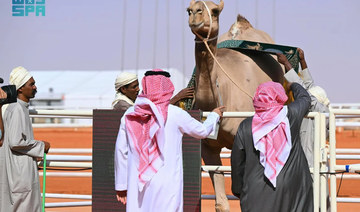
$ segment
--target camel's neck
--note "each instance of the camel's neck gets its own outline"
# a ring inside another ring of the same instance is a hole
[[[215,79],[214,78],[213,67],[215,61],[211,54],[208,50],[204,43],[196,43],[195,46],[196,69],[196,98],[201,101],[200,99],[207,99],[206,101],[208,105],[216,104],[215,95],[215,89],[212,83]],[[216,51],[217,39],[208,42],[209,47],[213,54],[216,55]]]
[[[197,71],[197,78],[204,78],[202,79],[207,81],[212,79],[210,79],[210,78],[214,64],[214,59],[203,42],[199,43],[195,43],[195,55]],[[214,56],[216,55],[216,49],[217,41],[216,39],[208,42],[208,45]]]

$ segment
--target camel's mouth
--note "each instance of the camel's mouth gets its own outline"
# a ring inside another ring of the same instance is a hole
[[[202,23],[195,24],[191,24],[189,25],[191,29],[198,29],[204,26],[204,22],[200,22]]]

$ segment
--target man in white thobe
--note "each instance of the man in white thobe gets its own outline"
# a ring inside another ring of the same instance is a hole
[[[32,124],[29,115],[29,100],[34,97],[36,93],[36,88],[34,79],[26,69],[22,67],[17,67],[10,73],[10,84],[16,85],[17,95],[17,102],[8,105],[4,112],[4,118],[5,134],[3,146],[0,149],[0,211],[33,212],[41,212],[41,202],[39,178],[37,162],[37,158],[42,158],[45,152],[49,150],[50,146],[49,142],[34,140]]]
[[[212,131],[222,112],[221,111],[222,107],[214,109],[203,124],[193,118],[185,111],[180,108],[170,104],[170,99],[175,88],[169,78],[169,73],[161,70],[147,71],[142,81],[143,93],[138,96],[133,107],[130,107],[122,118],[115,149],[115,189],[117,192],[117,200],[126,205],[126,211],[145,211],[168,212],[183,211],[183,172],[182,149],[182,137],[184,133],[199,139],[207,137]]]

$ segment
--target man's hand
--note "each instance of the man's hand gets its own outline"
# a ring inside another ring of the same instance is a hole
[[[179,101],[183,99],[189,98],[193,98],[194,96],[194,88],[192,87],[188,88],[185,88],[183,89],[170,100],[170,104],[173,104],[174,105]]]
[[[307,68],[307,64],[305,59],[304,52],[301,48],[297,48],[298,53],[299,55],[300,63],[302,70],[306,69]]]
[[[44,152],[47,153],[48,153],[48,152],[50,148],[50,143],[45,141],[42,142],[45,144]]]
[[[0,99],[6,99],[7,98],[7,94],[1,87],[0,89]],[[1,104],[1,106],[2,106],[2,105]]]
[[[117,194],[116,195],[118,201],[125,205],[127,201],[127,190],[123,190],[125,191],[116,191]]]
[[[278,62],[283,65],[285,66],[285,72],[287,72],[292,69],[292,66],[284,54],[277,53],[276,55],[277,55]]]
[[[214,111],[211,112],[216,112],[220,117],[221,119],[223,115],[223,111],[225,108],[225,106],[221,106],[219,107],[218,107],[212,110]]]
[[[301,60],[305,60],[304,52],[301,48],[297,48],[297,49],[299,56],[300,61]]]

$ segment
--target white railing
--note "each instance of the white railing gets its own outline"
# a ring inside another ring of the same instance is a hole
[[[331,103],[330,105],[331,109],[356,109],[354,110],[360,109],[360,103]]]
[[[30,115],[34,116],[37,115],[48,118],[49,117],[56,116],[57,118],[72,117],[77,117],[75,118],[81,117],[88,118],[92,119],[93,111],[91,110],[30,110]]]
[[[360,166],[352,164],[346,165],[337,165],[336,162],[336,124],[335,126],[336,120],[336,116],[339,115],[356,115],[360,117],[360,110],[350,109],[332,109],[330,110],[329,119],[329,141],[330,145],[329,149],[330,153],[330,173],[337,173],[335,172],[338,171],[344,171],[349,172],[350,170],[354,172],[356,171],[360,171]],[[332,174],[330,176],[330,195],[331,211],[333,212],[337,211],[336,185],[336,175]],[[360,199],[351,198],[351,202],[357,201],[355,202],[360,202]],[[345,201],[349,198],[342,198],[339,200]]]
[[[92,153],[92,149],[90,148],[50,148],[49,153]]]
[[[337,202],[360,202],[360,198],[336,198],[336,179],[341,176],[334,174],[338,171],[350,171],[355,172],[360,171],[360,165],[356,164],[342,165],[336,165],[336,159],[359,159],[359,156],[343,155],[336,155],[336,153],[343,154],[359,154],[360,150],[358,149],[336,149],[336,133],[335,135],[336,126],[340,124],[336,122],[336,116],[338,116],[342,119],[349,117],[360,117],[360,110],[350,109],[331,109],[330,114],[313,113],[309,113],[308,117],[313,118],[315,123],[314,144],[314,167],[312,171],[314,175],[313,179],[314,201],[314,211],[318,210],[315,208],[320,208],[322,212],[326,210],[326,194],[327,178],[328,166],[327,168],[328,149],[326,145],[326,117],[329,117],[330,167],[329,165],[330,177],[330,183],[331,211],[337,211]],[[31,116],[65,118],[92,118],[92,111],[80,111],[39,110],[31,112]],[[47,166],[64,167],[90,168],[92,167],[91,163],[81,162],[50,161],[47,164]],[[253,115],[253,112],[224,112],[223,116],[227,118],[244,117],[248,117]],[[231,172],[231,166],[202,166],[203,171],[218,171]],[[344,175],[343,179],[354,179],[358,178],[358,175]],[[45,207],[55,207],[56,204],[61,208],[62,203],[47,203]],[[342,122],[341,126],[353,126],[357,124],[351,122]],[[57,150],[51,150],[57,153],[64,153],[65,150]],[[224,152],[223,156],[229,157],[230,152]],[[203,112],[204,117],[209,114],[209,112]],[[319,197],[320,193],[325,195],[321,195],[321,199],[319,203]],[[212,195],[208,195],[203,198],[213,197]],[[76,161],[75,157],[70,158],[74,161]],[[79,206],[78,203],[72,203],[76,206]],[[229,199],[233,199],[231,194]],[[86,161],[90,161],[89,157]],[[79,205],[87,203],[79,203]]]
[[[92,163],[84,162],[63,162],[51,161],[47,161],[46,163],[46,167],[61,167],[66,168],[64,167],[75,168],[92,168]],[[40,166],[44,166],[43,161],[39,161],[38,164]]]
[[[360,120],[358,115],[357,118],[350,121],[349,120],[345,121],[346,119],[344,118],[339,114],[338,115],[339,118],[336,119],[336,126],[339,127],[353,127],[360,128]],[[334,103],[336,104],[331,104],[332,111],[333,110],[343,109],[350,110],[348,109],[355,110],[359,110],[360,108],[360,103]],[[347,114],[347,119],[352,118],[353,117],[349,117],[350,114]]]

